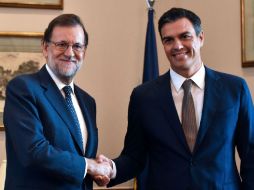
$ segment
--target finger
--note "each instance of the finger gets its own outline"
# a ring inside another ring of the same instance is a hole
[[[101,154],[98,156],[97,155],[96,161],[99,163],[103,162],[107,162],[110,160],[108,158]]]
[[[111,179],[106,176],[100,176],[102,175],[98,176],[94,176],[94,179],[97,185],[102,186],[106,186],[109,182],[110,180]]]
[[[93,178],[97,185],[102,186],[102,176],[98,175],[99,176],[94,176]]]
[[[102,183],[106,185],[110,182],[110,178],[107,176],[102,176],[101,180],[104,182]]]

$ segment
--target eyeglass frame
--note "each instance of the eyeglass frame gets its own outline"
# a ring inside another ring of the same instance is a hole
[[[86,45],[84,44],[77,43],[71,44],[66,41],[55,42],[53,41],[49,41],[46,43],[50,43],[54,45],[57,50],[64,52],[71,46],[73,51],[77,53],[83,53],[85,51],[86,47]],[[75,45],[80,47],[81,48],[83,49],[79,50],[78,50],[76,46],[75,48]],[[65,47],[61,47],[60,45],[65,45]]]

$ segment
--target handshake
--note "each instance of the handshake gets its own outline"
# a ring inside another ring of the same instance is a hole
[[[92,176],[93,180],[95,181],[98,186],[106,186],[109,182],[110,180],[113,176],[113,164],[111,160],[103,155],[100,155],[95,158],[97,159],[86,159],[87,163],[87,173]]]

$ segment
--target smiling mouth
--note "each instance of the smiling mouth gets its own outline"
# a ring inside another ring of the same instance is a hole
[[[67,59],[69,60],[62,59],[61,61],[67,63],[65,62],[70,63],[74,63],[75,65],[76,61],[77,60],[71,60]]]
[[[186,56],[187,54],[187,52],[176,52],[178,53],[173,53],[172,56],[176,58],[182,58]]]

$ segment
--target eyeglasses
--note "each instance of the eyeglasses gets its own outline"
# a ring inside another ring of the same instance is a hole
[[[73,51],[79,53],[84,52],[85,48],[85,45],[79,43],[71,44],[67,43],[69,42],[64,41],[58,42],[50,41],[48,42],[54,44],[55,48],[59,51],[63,51],[63,52],[67,50],[69,47],[70,46],[71,46]]]

